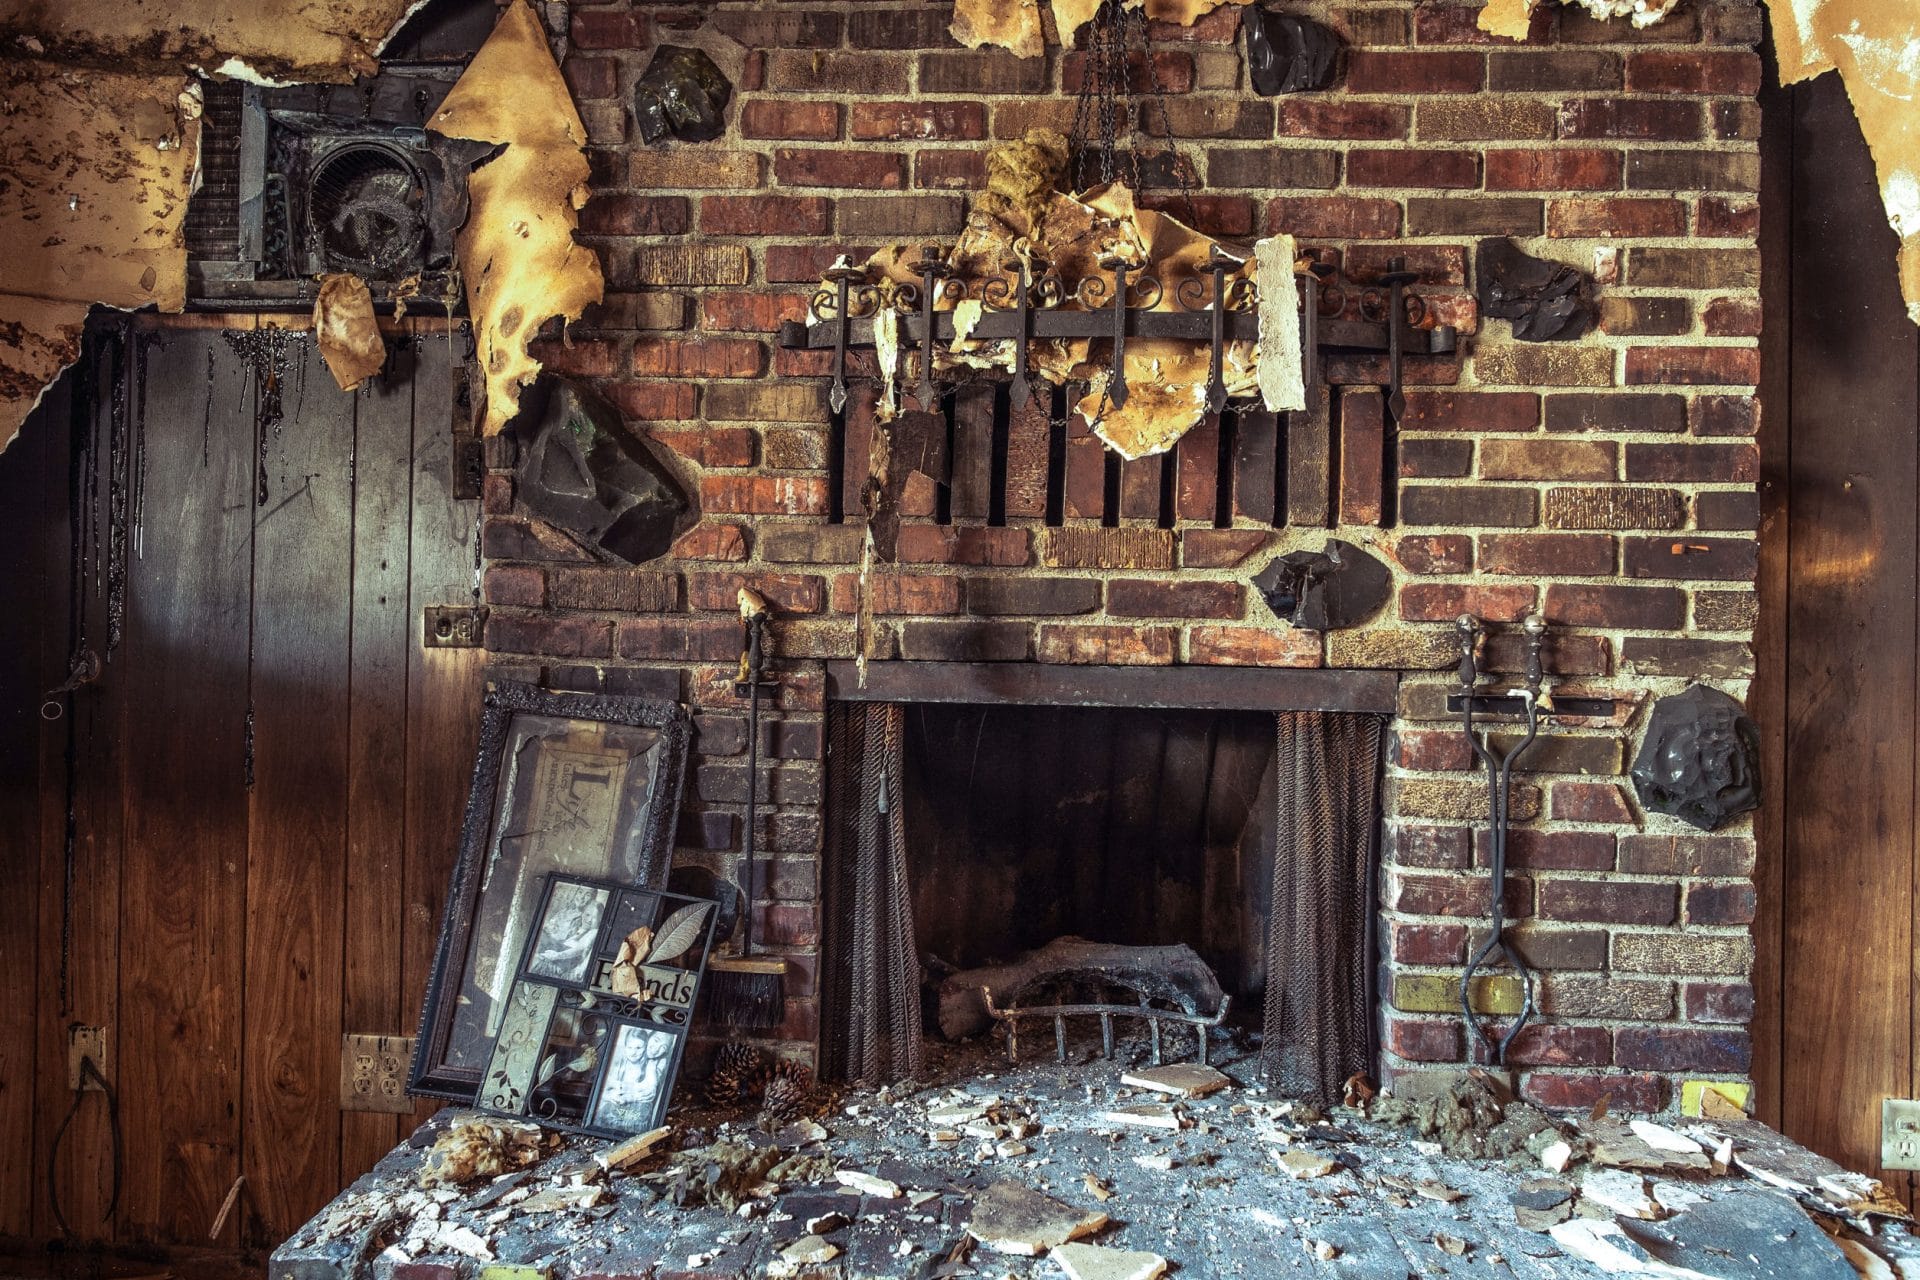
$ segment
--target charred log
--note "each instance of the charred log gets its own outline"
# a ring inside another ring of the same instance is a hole
[[[939,985],[938,1018],[941,1032],[953,1040],[979,1034],[992,1025],[983,992],[991,990],[995,1006],[1006,1010],[1032,994],[1074,986],[1123,988],[1142,999],[1164,1001],[1189,1015],[1212,1016],[1226,996],[1211,968],[1188,945],[1132,946],[1098,943],[1066,936],[1012,962],[954,973]]]

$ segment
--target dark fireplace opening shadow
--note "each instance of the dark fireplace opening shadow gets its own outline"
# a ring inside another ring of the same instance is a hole
[[[1141,708],[921,704],[905,707],[904,787],[907,861],[917,945],[922,961],[936,973],[1008,961],[1064,935],[1123,945],[1188,944],[1212,967],[1240,1012],[1235,1021],[1258,1020],[1265,987],[1265,952],[1275,843],[1274,718],[1259,712]]]
[[[1186,944],[1211,965],[1247,1025],[1259,1027],[1261,1072],[1287,1094],[1332,1103],[1349,1075],[1375,1068],[1376,883],[1386,717],[1376,713],[1305,710],[1177,709],[1049,703],[959,704],[831,700],[830,704],[820,983],[820,1060],[824,1079],[880,1081],[913,1076],[921,1066],[923,1017],[938,1002],[922,997],[922,985],[953,971],[1009,960],[1066,935],[1119,946]]]

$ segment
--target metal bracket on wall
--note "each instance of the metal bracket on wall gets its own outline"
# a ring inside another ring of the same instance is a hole
[[[443,606],[426,606],[424,611],[422,644],[427,649],[476,648],[481,646],[488,609],[481,606]]]
[[[1543,705],[1542,714],[1547,717],[1607,718],[1614,714],[1616,703],[1612,698],[1557,695],[1552,697],[1550,708]],[[1528,699],[1519,694],[1473,694],[1473,710],[1476,715],[1503,715],[1524,716]],[[1447,711],[1457,714],[1463,710],[1465,694],[1453,693],[1447,696]]]
[[[82,1059],[90,1059],[102,1078],[111,1078],[106,1032],[104,1028],[75,1024],[69,1027],[68,1087],[70,1091],[98,1091],[102,1088],[98,1081],[83,1074]]]
[[[482,487],[487,469],[485,443],[480,437],[456,435],[453,442],[451,488],[455,500],[476,500],[482,496]]]

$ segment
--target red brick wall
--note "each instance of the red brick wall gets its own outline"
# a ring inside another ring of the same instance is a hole
[[[1645,32],[1552,7],[1523,46],[1481,36],[1468,6],[1384,3],[1324,11],[1353,51],[1334,91],[1266,100],[1248,90],[1231,5],[1188,29],[1153,28],[1171,121],[1203,179],[1202,228],[1227,237],[1286,230],[1366,260],[1404,251],[1465,334],[1463,359],[1423,363],[1404,424],[1399,528],[1343,530],[1397,564],[1398,597],[1375,625],[1323,637],[1279,626],[1243,583],[1273,550],[1319,545],[1325,534],[1181,526],[1047,529],[1028,516],[992,530],[908,522],[898,568],[875,579],[876,658],[989,655],[1044,662],[1207,663],[1381,667],[1406,672],[1390,772],[1382,897],[1386,1068],[1462,1058],[1451,985],[1484,905],[1484,789],[1443,709],[1456,613],[1509,623],[1538,608],[1554,623],[1556,677],[1644,700],[1701,678],[1741,696],[1751,669],[1756,502],[1758,8],[1747,0],[1702,0]],[[504,476],[489,483],[489,646],[502,664],[689,699],[699,723],[680,856],[732,871],[745,793],[743,709],[730,690],[735,585],[750,582],[775,602],[786,685],[761,785],[768,836],[783,864],[765,920],[771,940],[797,958],[787,1037],[811,1039],[823,657],[852,656],[859,528],[827,525],[825,362],[770,340],[837,252],[957,233],[988,147],[1037,123],[1070,124],[1075,55],[1030,62],[953,46],[947,4],[887,0],[630,4],[548,5],[591,141],[595,178],[581,233],[604,257],[608,303],[547,356],[555,368],[592,379],[699,479],[704,519],[667,560],[632,571],[581,564],[561,539],[513,517]],[[1659,1108],[1679,1077],[1746,1073],[1753,843],[1745,822],[1710,837],[1638,809],[1623,778],[1644,718],[1555,734],[1517,784],[1511,908],[1543,981],[1544,1019],[1516,1046],[1531,1095],[1546,1102]],[[1475,237],[1498,233],[1604,276],[1601,331],[1575,344],[1515,344],[1501,321],[1479,330],[1465,273]],[[625,97],[657,41],[706,46],[736,81],[727,136],[707,144],[639,144]]]

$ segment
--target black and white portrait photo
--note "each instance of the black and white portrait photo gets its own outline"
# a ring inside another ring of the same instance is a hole
[[[609,890],[556,877],[551,887],[544,916],[527,966],[530,973],[566,982],[585,983],[589,979],[594,961],[593,948],[599,934]]]
[[[671,1087],[675,1056],[680,1037],[671,1031],[639,1024],[624,1024],[618,1030],[606,1068],[591,1127],[602,1130],[639,1133],[655,1127],[664,1109]]]

